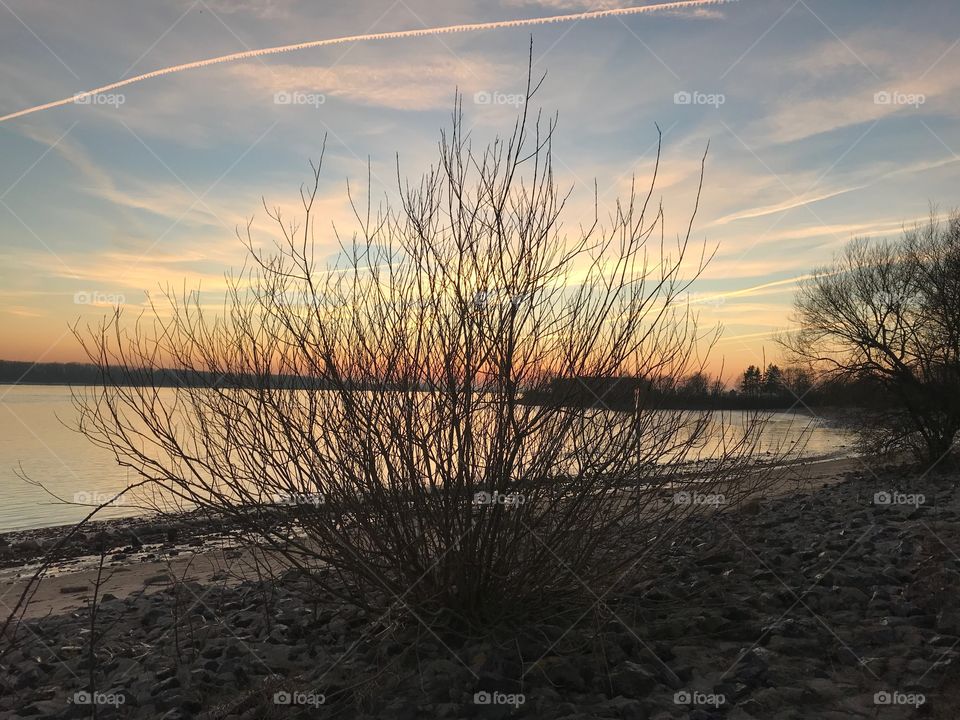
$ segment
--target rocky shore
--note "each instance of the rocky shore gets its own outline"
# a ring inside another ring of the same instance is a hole
[[[815,490],[757,502],[744,511],[715,516],[681,544],[664,547],[645,560],[647,580],[612,590],[572,628],[546,620],[496,639],[455,643],[403,613],[379,618],[317,592],[316,587],[289,573],[279,582],[168,582],[121,597],[103,595],[93,624],[88,608],[28,620],[23,644],[0,660],[0,716],[8,718],[89,717],[95,705],[97,718],[485,718],[755,719],[960,717],[957,664],[960,653],[960,498],[955,477],[923,476],[910,468],[863,469]]]
[[[158,548],[162,550],[196,548],[222,539],[228,534],[226,528],[212,526],[208,518],[197,512],[187,512],[179,515],[161,516],[145,516],[88,522],[72,534],[73,526],[58,526],[0,533],[0,569],[21,567],[40,561],[53,547],[58,547],[56,554],[56,565],[61,568],[96,554],[102,549],[127,556]]]

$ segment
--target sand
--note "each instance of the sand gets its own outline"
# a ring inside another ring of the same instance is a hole
[[[197,549],[176,549],[176,555],[165,559],[147,559],[147,555],[164,555],[163,549],[153,548],[151,553],[144,552],[127,559],[115,561],[106,567],[100,591],[121,598],[134,594],[157,592],[177,581],[198,583],[204,585],[214,582],[235,583],[251,575],[253,565],[249,553],[233,547],[215,548],[207,546]],[[92,596],[97,575],[96,558],[88,557],[70,565],[55,568],[40,584],[24,616],[30,618],[70,612],[84,606]],[[764,492],[763,497],[772,499],[794,494],[809,493],[843,481],[848,474],[866,469],[864,462],[855,456],[797,462],[781,469],[781,478]],[[0,581],[4,586],[0,594],[0,606],[5,614],[10,612],[26,586],[34,568],[12,568],[0,572]]]

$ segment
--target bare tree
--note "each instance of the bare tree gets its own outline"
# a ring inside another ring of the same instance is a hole
[[[709,493],[731,506],[769,479],[750,467],[759,436],[760,418],[661,410],[643,389],[702,370],[715,331],[701,332],[683,299],[710,256],[690,243],[694,211],[676,242],[667,241],[653,176],[645,193],[629,192],[601,224],[596,199],[592,218],[572,232],[561,224],[569,194],[558,187],[551,162],[555,120],[529,111],[537,85],[528,80],[525,106],[511,134],[477,152],[465,134],[460,100],[439,145],[439,163],[415,183],[398,179],[399,202],[374,203],[357,201],[348,186],[358,229],[349,237],[334,229],[341,248],[337,258],[324,264],[315,242],[320,163],[302,194],[303,218],[296,223],[267,208],[280,233],[273,251],[258,250],[249,225],[243,237],[251,262],[231,283],[222,311],[211,314],[194,293],[167,293],[150,318],[128,323],[122,312],[78,335],[102,376],[102,386],[76,391],[82,431],[153,485],[158,506],[196,505],[223,520],[285,567],[299,568],[332,591],[379,610],[394,607],[475,626],[538,612],[565,611],[640,568],[646,551],[675,532],[681,520],[703,515],[695,496]],[[584,378],[634,384],[636,401],[632,412],[607,411],[600,391],[592,408],[571,403],[568,391]],[[172,368],[181,387],[162,387],[160,368]],[[675,490],[697,491],[674,503]]]
[[[872,450],[891,451],[909,450],[928,462],[938,462],[952,449],[960,424],[960,214],[954,212],[942,223],[932,211],[929,222],[905,232],[898,241],[869,242],[863,239],[853,240],[830,266],[818,268],[799,290],[795,302],[799,330],[782,341],[797,359],[812,363],[831,377],[871,381],[895,402],[863,428],[864,441]]]

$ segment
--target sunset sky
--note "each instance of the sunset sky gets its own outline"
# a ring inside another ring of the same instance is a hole
[[[394,186],[396,151],[404,174],[415,178],[434,160],[440,128],[447,127],[455,88],[463,91],[466,122],[478,145],[510,130],[523,84],[529,39],[533,36],[535,71],[548,71],[538,104],[561,117],[553,150],[560,183],[575,188],[567,224],[591,213],[593,179],[598,183],[602,216],[629,186],[631,172],[643,183],[651,171],[659,124],[664,134],[659,189],[671,234],[686,226],[703,150],[710,143],[703,197],[693,236],[720,247],[694,296],[704,321],[726,327],[714,361],[733,369],[777,357],[771,334],[786,327],[795,281],[856,235],[889,236],[927,215],[929,202],[953,208],[960,183],[960,6],[954,0],[743,0],[660,12],[530,27],[342,44],[217,65],[135,83],[88,103],[75,103],[0,122],[0,359],[59,361],[82,359],[67,324],[102,315],[114,299],[134,307],[161,285],[199,284],[214,296],[224,287],[223,272],[244,262],[234,229],[254,216],[254,238],[267,242],[273,233],[259,200],[294,211],[298,189],[328,134],[320,228],[353,228],[344,183],[364,185],[369,156],[377,194]],[[148,3],[113,0],[0,0],[0,116],[159,68],[251,49],[351,35],[562,14],[632,5],[629,0],[500,0],[488,2],[391,0],[321,3],[291,0],[172,0]]]

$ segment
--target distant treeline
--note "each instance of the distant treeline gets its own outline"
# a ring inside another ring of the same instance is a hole
[[[251,375],[214,373],[203,371],[167,369],[142,369],[118,367],[110,367],[110,384],[130,386],[163,387],[258,387],[264,385],[264,378]],[[86,385],[103,385],[103,372],[97,365],[81,363],[36,363],[0,360],[0,383]],[[270,386],[281,387],[302,388],[321,385],[316,379],[287,375],[272,375],[269,379]]]
[[[746,369],[734,387],[728,387],[721,380],[699,372],[683,378],[638,379],[633,377],[605,378],[590,377],[555,379],[546,389],[528,392],[523,397],[523,402],[530,404],[560,404],[582,407],[605,407],[616,410],[630,410],[639,402],[644,408],[681,409],[797,409],[817,407],[881,408],[890,405],[892,401],[886,390],[869,380],[819,379],[803,368],[780,368],[771,363],[765,371],[753,365]]]
[[[779,409],[811,407],[883,407],[889,404],[886,392],[874,383],[867,381],[818,380],[807,371],[794,368],[781,369],[772,363],[765,370],[752,366],[746,369],[734,388],[729,388],[720,380],[701,372],[682,378],[641,379],[633,377],[555,379],[546,388],[523,393],[521,402],[532,405],[557,403],[577,407],[605,407],[616,410],[632,410],[640,398],[644,407],[671,409]],[[290,375],[259,376],[238,374],[219,374],[202,371],[167,369],[144,369],[112,367],[110,384],[153,387],[232,387],[323,388],[323,382],[314,378]],[[64,385],[103,385],[102,370],[95,365],[82,363],[36,363],[0,360],[0,383]],[[360,383],[356,390],[371,387]]]

